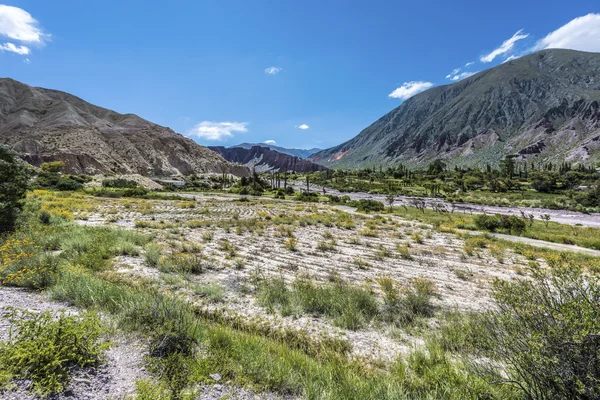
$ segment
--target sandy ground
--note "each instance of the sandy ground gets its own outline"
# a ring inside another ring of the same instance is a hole
[[[342,211],[326,205],[264,200],[249,203],[237,202],[226,196],[208,197],[197,195],[194,209],[183,209],[176,205],[180,202],[152,201],[152,210],[122,209],[116,200],[107,200],[106,208],[119,211],[103,215],[102,210],[81,223],[97,225],[111,224],[132,229],[136,220],[182,224],[191,220],[215,222],[213,226],[197,228],[146,229],[156,235],[159,243],[192,243],[201,246],[206,265],[205,273],[187,276],[180,283],[164,282],[166,275],[143,265],[142,257],[120,257],[115,264],[119,273],[135,278],[151,279],[210,310],[232,316],[242,316],[249,321],[255,320],[276,326],[304,331],[317,338],[325,336],[344,338],[352,344],[354,356],[388,362],[420,343],[420,339],[398,330],[377,323],[356,331],[337,328],[328,319],[309,316],[284,317],[269,313],[258,304],[253,292],[253,280],[258,276],[265,279],[281,276],[289,283],[299,276],[308,276],[316,282],[325,283],[335,277],[356,285],[363,285],[379,293],[378,278],[389,277],[402,285],[409,285],[414,278],[427,278],[434,282],[440,297],[434,300],[437,307],[444,310],[485,310],[493,305],[489,295],[490,282],[496,278],[513,280],[528,263],[523,257],[508,251],[504,252],[501,262],[486,249],[481,249],[469,257],[463,251],[464,242],[455,235],[438,232],[428,225],[404,220],[394,216],[379,220],[376,237],[360,235],[373,218],[360,215],[351,215],[356,227],[352,230],[319,224],[302,226],[301,220],[310,215],[343,215]],[[292,229],[298,243],[296,252],[286,249],[284,243],[287,238],[268,220],[283,215],[297,220]],[[192,285],[216,284],[224,289],[224,300],[215,304],[208,304],[189,289]],[[263,221],[266,227],[263,231],[249,232],[222,228],[218,223],[233,219]],[[219,247],[226,239],[236,250],[235,258],[230,257]],[[411,259],[400,258],[397,248],[409,242]],[[335,245],[331,252],[317,249],[318,242],[329,241],[333,238]],[[212,232],[212,241],[206,242],[203,238],[206,232]],[[414,242],[415,234],[424,237],[421,244]]]

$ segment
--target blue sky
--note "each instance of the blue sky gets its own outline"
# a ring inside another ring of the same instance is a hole
[[[561,47],[600,52],[600,5],[597,0],[560,1],[544,0],[487,2],[477,1],[436,2],[291,0],[195,1],[39,1],[0,1],[0,76],[10,77],[31,85],[63,90],[98,105],[124,113],[134,113],[208,145],[225,145],[272,140],[285,147],[331,147],[352,137],[413,94],[428,87],[451,83],[473,73],[544,47]]]

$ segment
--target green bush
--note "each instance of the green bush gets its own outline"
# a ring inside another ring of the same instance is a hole
[[[122,178],[118,178],[114,179],[109,179],[102,181],[102,185],[103,187],[114,188],[134,188],[138,187],[138,186],[137,182],[130,180]]]
[[[70,178],[71,177],[61,177],[58,181],[55,186],[56,189],[62,191],[74,191],[83,188],[83,185],[75,180]]]
[[[296,198],[298,201],[309,202],[318,202],[319,198],[319,195],[315,192],[300,192],[296,194]]]
[[[498,306],[486,313],[477,321],[480,331],[471,336],[482,355],[497,361],[504,366],[500,372],[489,362],[483,372],[490,374],[494,380],[514,384],[523,392],[525,398],[538,399],[598,399],[600,395],[600,277],[586,274],[579,267],[572,265],[559,265],[547,270],[535,265],[530,268],[530,278],[513,281],[495,281],[492,296]]]
[[[28,184],[31,173],[31,169],[23,162],[19,160],[15,152],[6,146],[0,144],[0,234],[13,229],[16,221],[22,210],[22,201],[25,197]]]
[[[147,195],[148,194],[148,190],[146,188],[142,187],[134,187],[136,188],[131,188],[125,189],[122,193],[123,197],[143,197]]]
[[[99,364],[102,359],[102,353],[109,345],[100,341],[100,337],[103,332],[98,318],[93,314],[85,313],[80,316],[70,316],[64,313],[59,314],[56,318],[49,312],[37,314],[26,312],[20,312],[15,310],[6,317],[16,329],[12,331],[6,342],[0,342],[0,384],[7,385],[11,379],[27,379],[32,381],[32,387],[35,392],[43,396],[61,391],[65,386],[74,367],[82,368]]]
[[[145,247],[144,260],[144,264],[150,268],[158,268],[162,254],[163,249],[158,245],[154,243],[150,243]]]
[[[381,201],[366,199],[361,199],[357,201],[355,200],[349,202],[348,205],[352,206],[357,208],[357,211],[362,212],[379,212],[384,210],[384,205]]]
[[[474,219],[475,224],[478,229],[486,230],[492,232],[494,232],[501,229],[509,232],[520,233],[526,230],[526,221],[515,216],[510,216],[495,214],[497,215],[492,216],[484,214],[479,214]]]

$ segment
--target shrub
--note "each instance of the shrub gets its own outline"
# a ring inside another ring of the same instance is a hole
[[[0,234],[6,231],[12,230],[19,215],[22,209],[22,201],[25,197],[28,184],[31,173],[31,169],[23,162],[19,160],[15,152],[6,146],[0,144]]]
[[[289,237],[284,243],[284,247],[289,250],[292,251],[296,251],[297,249],[297,240],[293,237]]]
[[[83,188],[83,185],[75,180],[70,178],[71,177],[61,177],[58,181],[55,186],[56,189],[62,191],[73,191],[78,190]]]
[[[109,179],[102,181],[102,185],[103,187],[114,188],[134,188],[138,187],[138,185],[135,181],[122,178],[117,178],[115,179]]]
[[[148,195],[148,191],[146,188],[142,187],[137,187],[133,188],[131,188],[125,189],[121,194],[125,197],[144,197]]]
[[[319,198],[319,195],[315,192],[301,192],[297,193],[296,198],[298,201],[309,202],[318,202]]]
[[[385,207],[383,203],[379,201],[375,200],[365,199],[361,199],[357,201],[356,200],[348,202],[348,205],[352,206],[357,208],[357,211],[362,212],[378,212],[383,211]]]
[[[475,217],[474,221],[477,228],[493,232],[499,229],[507,230],[508,232],[521,233],[526,230],[526,221],[515,216],[509,216],[497,214],[493,216],[482,214]]]
[[[384,295],[384,308],[382,312],[382,318],[386,321],[391,322],[399,326],[413,323],[419,317],[432,317],[434,308],[431,302],[432,298],[437,295],[437,291],[433,282],[425,278],[415,278],[409,286],[400,286],[389,277],[385,277],[378,280],[379,285]]]
[[[100,341],[100,336],[103,331],[98,318],[93,314],[86,313],[78,317],[60,313],[56,319],[49,311],[38,314],[26,312],[20,312],[15,310],[8,315],[8,320],[17,329],[11,332],[7,342],[0,342],[0,379],[5,385],[8,379],[12,378],[32,380],[32,390],[43,396],[61,391],[69,380],[70,373],[74,367],[82,368],[97,364],[101,361],[103,352],[109,345]]]
[[[561,265],[547,269],[534,265],[530,269],[530,277],[513,281],[495,281],[492,294],[497,306],[479,318],[477,325],[481,327],[481,332],[472,336],[476,346],[483,354],[505,366],[506,379],[492,367],[490,362],[482,372],[494,374],[493,379],[513,383],[524,392],[526,398],[547,399],[594,399],[600,397],[600,298],[600,280],[597,276],[584,274],[581,268],[573,265]]]

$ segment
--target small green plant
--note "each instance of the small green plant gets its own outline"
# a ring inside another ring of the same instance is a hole
[[[43,396],[61,391],[68,382],[70,375],[74,367],[82,368],[99,364],[102,359],[102,354],[108,347],[108,343],[103,342],[99,339],[103,331],[99,319],[95,314],[85,313],[80,316],[70,316],[63,312],[55,318],[49,311],[38,314],[22,311],[14,310],[6,317],[16,330],[10,332],[7,342],[0,342],[0,384],[5,386],[10,383],[10,379],[31,379],[33,391]]]
[[[472,279],[473,275],[473,273],[471,271],[463,269],[457,268],[453,271],[456,277],[464,281],[468,281]]]
[[[205,242],[210,242],[213,240],[214,236],[213,232],[211,231],[206,231],[202,233],[202,240]]]
[[[354,257],[353,264],[356,265],[359,269],[363,270],[367,270],[373,267],[372,265],[362,258],[360,257],[356,257],[355,259]]]
[[[413,258],[410,252],[408,244],[398,244],[396,247],[397,250],[399,255],[402,259],[408,260],[412,260]]]
[[[424,243],[424,239],[422,235],[420,233],[416,232],[412,234],[411,237],[417,244],[422,244]]]
[[[149,243],[145,248],[144,258],[144,262],[147,267],[152,268],[158,268],[162,254],[162,248],[158,245],[154,243]]]
[[[208,302],[213,303],[221,302],[224,297],[224,292],[223,287],[215,283],[208,283],[210,284],[198,285],[194,285],[192,288],[193,292],[198,296],[207,300]]]
[[[388,258],[392,256],[392,252],[386,247],[380,244],[377,249],[376,255],[378,259]]]
[[[295,238],[291,237],[289,237],[289,238],[285,240],[284,245],[285,248],[291,251],[296,251],[298,242]]]
[[[335,240],[327,240],[325,241],[319,241],[317,244],[317,250],[321,251],[322,252],[328,252],[335,251],[335,248],[336,244]]]

